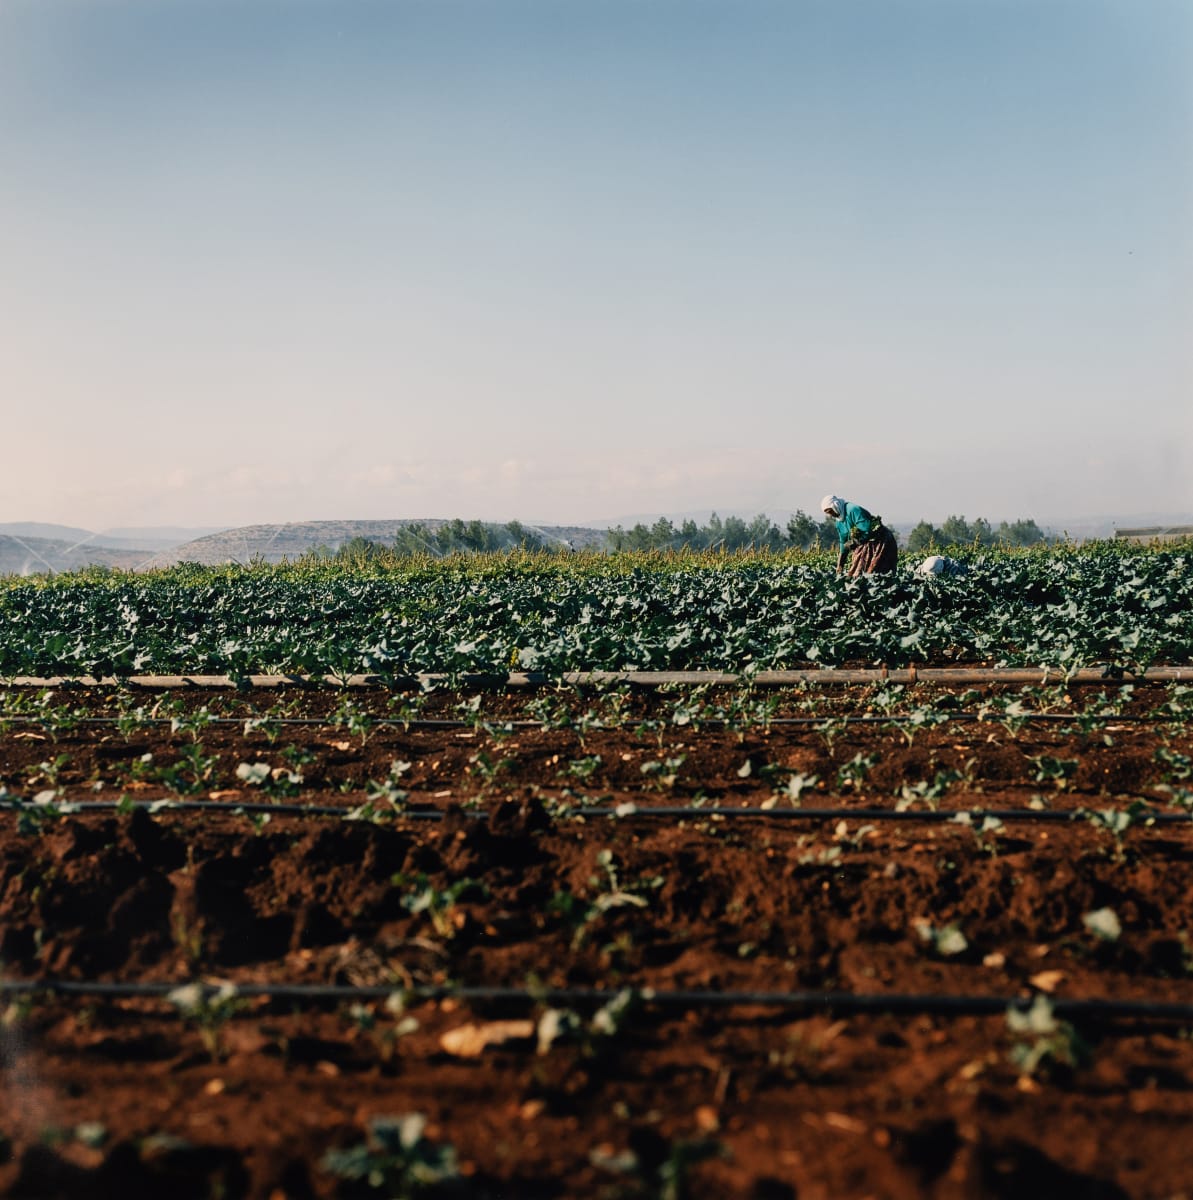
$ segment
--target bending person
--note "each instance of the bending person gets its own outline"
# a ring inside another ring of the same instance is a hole
[[[873,515],[866,509],[830,494],[821,500],[821,509],[835,521],[839,539],[837,572],[847,571],[850,576],[894,571],[897,560],[897,545],[894,535],[883,523],[881,517]]]

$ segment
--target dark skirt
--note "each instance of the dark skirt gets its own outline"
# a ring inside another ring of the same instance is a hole
[[[897,546],[894,534],[886,527],[882,526],[869,539],[853,549],[847,572],[851,577],[863,574],[894,572],[897,560]]]

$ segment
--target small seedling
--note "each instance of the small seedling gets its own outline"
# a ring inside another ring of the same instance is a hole
[[[981,822],[976,824],[970,812],[959,812],[951,820],[971,830],[978,848],[983,853],[993,855],[997,854],[998,847],[997,836],[1004,828],[1004,823],[1000,818],[987,814],[982,816]]]
[[[914,739],[922,730],[932,728],[948,720],[947,714],[942,713],[929,706],[919,706],[911,710],[897,722],[897,728],[907,741],[909,748],[913,745]]]
[[[142,704],[131,708],[127,699],[122,696],[119,710],[114,720],[114,725],[121,736],[127,739],[130,735],[147,726],[151,719],[147,710]]]
[[[905,690],[904,684],[885,684],[876,687],[871,697],[872,704],[881,711],[888,714],[898,707],[903,698]]]
[[[280,756],[283,761],[292,771],[299,772],[305,767],[315,763],[316,759],[315,755],[307,749],[294,744],[289,744],[280,751]]]
[[[662,762],[654,761],[643,763],[640,769],[648,784],[658,790],[669,790],[673,788],[677,780],[681,768],[686,761],[687,755],[680,754],[666,758]]]
[[[1114,842],[1114,858],[1117,863],[1125,860],[1125,835],[1130,828],[1139,823],[1146,823],[1150,818],[1150,811],[1146,803],[1136,800],[1126,809],[1111,808],[1091,811],[1083,810],[1083,815],[1098,830],[1110,834]]]
[[[800,807],[803,793],[814,788],[819,781],[819,777],[814,774],[808,775],[801,772],[789,774],[785,781],[775,787],[773,796],[762,803],[761,808],[774,808],[780,800],[784,800],[794,807]]]
[[[353,702],[350,697],[346,697],[331,718],[331,724],[337,728],[344,728],[351,736],[360,736],[362,749],[366,744],[376,725],[375,719],[366,711]]]
[[[863,824],[851,831],[847,821],[841,819],[834,828],[833,837],[835,841],[856,850],[862,848],[866,839],[877,832],[877,827],[872,824]]]
[[[1172,803],[1185,809],[1193,816],[1193,790],[1182,786],[1161,784],[1157,786],[1157,790],[1167,793],[1170,797]]]
[[[705,712],[705,705],[702,697],[698,691],[687,697],[681,697],[676,700],[670,711],[670,723],[675,726],[684,727],[690,726],[694,729],[698,729]]]
[[[941,957],[952,957],[965,952],[969,943],[957,925],[952,924],[937,928],[925,919],[915,921],[915,929],[921,940],[929,946],[931,952]]]
[[[819,867],[832,866],[840,862],[844,852],[839,844],[826,847],[815,846],[811,849],[798,853],[795,857],[796,864],[800,866],[810,866]],[[801,838],[800,845],[805,844]]]
[[[370,1119],[366,1141],[348,1149],[328,1151],[320,1163],[325,1171],[342,1180],[361,1183],[396,1200],[403,1200],[437,1192],[459,1180],[460,1176],[455,1148],[449,1144],[437,1145],[424,1136],[427,1120],[420,1112],[394,1117],[379,1116]]]
[[[619,871],[612,851],[606,848],[599,851],[596,857],[597,864],[605,873],[608,886],[602,889],[599,877],[594,875],[589,880],[590,886],[599,890],[594,902],[596,909],[602,913],[612,908],[625,906],[646,907],[647,902],[640,893],[661,888],[665,881],[663,876],[654,876],[623,887],[619,879]]]
[[[900,789],[900,798],[896,805],[896,811],[908,811],[921,802],[933,812],[939,808],[938,801],[943,798],[951,786],[963,778],[961,773],[951,769],[937,770],[931,781],[920,780],[913,784],[903,784]]]
[[[1082,919],[1084,927],[1103,941],[1114,942],[1121,936],[1122,930],[1121,922],[1114,910],[1108,907],[1104,907],[1084,914]]]
[[[600,1043],[617,1036],[628,1024],[634,1013],[641,1007],[642,997],[636,990],[627,988],[619,991],[587,1021],[573,1010],[548,1008],[539,1019],[537,1026],[537,1050],[539,1055],[546,1055],[558,1041],[579,1039],[585,1056],[594,1056],[600,1052]]]
[[[170,784],[163,775],[163,782],[181,794],[201,791],[211,780],[218,762],[218,756],[207,755],[202,744],[196,741],[183,748],[180,752],[179,761],[174,765],[173,773],[176,783]]]
[[[197,741],[199,733],[211,723],[214,718],[206,705],[190,713],[180,712],[171,717],[171,733],[184,733],[190,736],[193,741]]]
[[[1163,718],[1169,718],[1181,720],[1193,712],[1193,686],[1177,683],[1173,683],[1168,686],[1167,697],[1164,703],[1152,710],[1148,715]]]
[[[366,794],[370,800],[385,800],[396,809],[400,809],[410,794],[400,786],[401,777],[412,768],[412,763],[395,759],[391,763],[389,774],[384,780],[378,781],[369,780],[366,786]]]
[[[561,777],[565,774],[570,777],[585,782],[589,781],[602,765],[602,757],[598,753],[590,756],[585,756],[569,761],[564,772],[560,772]]]
[[[359,1003],[352,1004],[348,1010],[348,1017],[356,1028],[371,1039],[376,1047],[383,1062],[391,1061],[401,1040],[419,1029],[421,1024],[415,1017],[405,1014],[405,1001],[400,992],[387,997],[384,1007],[387,1014],[395,1019],[390,1022],[381,1018],[373,1006]]]
[[[458,703],[454,706],[454,710],[460,720],[475,730],[480,729],[486,719],[481,710],[483,699],[482,695],[478,693],[465,700]]]
[[[49,761],[43,761],[35,767],[26,768],[27,781],[32,785],[42,782],[49,784],[51,788],[59,788],[61,774],[70,762],[70,754],[61,754]]]
[[[837,785],[839,790],[853,789],[859,790],[869,771],[877,761],[876,757],[871,755],[863,755],[859,752],[850,760],[839,767],[837,773]]]
[[[52,704],[53,690],[48,690],[41,693],[32,709],[32,713],[41,729],[55,742],[59,734],[68,732],[76,728],[80,721],[86,714],[85,710],[64,705],[56,706]]]
[[[984,717],[988,711],[993,711],[999,714],[997,719],[1011,736],[1015,737],[1025,724],[1030,720],[1031,712],[1023,703],[1021,699],[1005,700],[1001,698],[995,698],[979,712]]]
[[[485,751],[481,751],[474,755],[470,756],[468,772],[481,780],[483,788],[488,788],[497,782],[498,778],[514,764],[515,759],[508,757],[493,760]]]
[[[1193,777],[1193,760],[1189,756],[1173,750],[1165,745],[1157,748],[1154,754],[1154,760],[1164,768],[1162,775],[1163,780],[1168,784],[1186,781]]]
[[[404,728],[408,729],[411,722],[420,719],[426,707],[426,695],[419,693],[408,695],[400,695],[391,697],[388,703],[388,707],[393,719],[403,724]]]
[[[430,884],[426,876],[421,874],[413,877],[397,874],[391,881],[396,885],[414,884],[413,890],[402,898],[402,906],[413,915],[426,914],[438,934],[445,939],[452,938],[463,923],[463,914],[456,912],[456,906],[459,901],[471,893],[481,897],[488,895],[488,890],[483,882],[469,878],[459,879],[440,891]]]
[[[254,733],[261,733],[272,746],[282,734],[283,726],[280,720],[269,714],[250,717],[245,720],[243,731],[246,738]]]
[[[215,990],[201,983],[191,983],[174,989],[168,994],[168,998],[184,1017],[196,1025],[204,1045],[213,1060],[218,1062],[223,1056],[221,1030],[226,1021],[245,1005],[234,984],[225,983]]]
[[[544,731],[559,730],[570,728],[572,724],[572,716],[570,708],[566,700],[559,696],[545,695],[534,698],[527,706],[528,714],[540,722]]]
[[[1064,790],[1079,765],[1079,759],[1060,759],[1046,754],[1028,758],[1036,766],[1035,781],[1039,783],[1051,782],[1057,790]]]
[[[257,788],[274,798],[293,796],[297,794],[305,779],[300,773],[281,766],[273,767],[263,762],[241,762],[236,769],[236,778],[248,786]]]
[[[688,1177],[693,1166],[707,1159],[725,1155],[724,1147],[718,1141],[706,1139],[668,1141],[642,1138],[637,1149],[633,1146],[622,1153],[611,1153],[601,1148],[592,1150],[588,1158],[598,1168],[634,1179],[634,1194],[652,1200],[680,1200],[689,1195]]]
[[[1034,998],[1031,1007],[1025,1010],[1015,1007],[1008,1008],[1006,1015],[1007,1029],[1016,1037],[1010,1052],[1010,1060],[1024,1077],[1033,1077],[1039,1072],[1046,1073],[1053,1064],[1074,1069],[1089,1061],[1089,1048],[1069,1023],[1057,1020],[1052,1003],[1047,996],[1040,994]]]
[[[846,732],[849,724],[843,719],[837,719],[830,718],[813,726],[824,742],[828,753],[832,756],[835,740]]]

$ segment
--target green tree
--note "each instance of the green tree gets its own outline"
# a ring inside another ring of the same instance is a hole
[[[722,531],[723,548],[729,551],[741,549],[748,545],[749,539],[748,528],[745,522],[739,517],[731,516],[724,520]]]
[[[908,552],[915,553],[932,550],[945,543],[943,533],[926,520],[921,520],[911,531],[907,538],[906,548]]]
[[[998,531],[998,536],[1000,540],[1014,546],[1027,546],[1045,543],[1047,538],[1034,519],[1021,519],[1011,523],[1001,522]]]
[[[963,516],[950,515],[940,527],[941,540],[944,545],[965,545],[973,540],[972,528]]]
[[[819,545],[819,524],[801,509],[789,518],[786,527],[786,540],[791,547],[799,549],[809,549]]]
[[[676,538],[676,531],[672,522],[667,517],[660,517],[655,523],[650,532],[652,548],[663,549],[671,548]]]
[[[641,522],[634,525],[627,535],[627,549],[639,551],[652,549],[653,544],[651,530]]]
[[[764,513],[759,513],[749,524],[747,528],[748,545],[761,549],[778,550],[783,544],[783,536],[777,525]]]

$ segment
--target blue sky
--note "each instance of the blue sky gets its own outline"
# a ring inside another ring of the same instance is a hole
[[[339,517],[476,516],[570,523],[652,512],[810,509],[830,490],[898,519],[985,514],[993,519],[1193,510],[1193,6],[1152,0],[837,0],[821,3],[691,0],[0,0],[0,315],[7,343],[0,365],[9,453],[0,486],[0,520],[52,520],[90,527],[159,523],[206,525]]]

